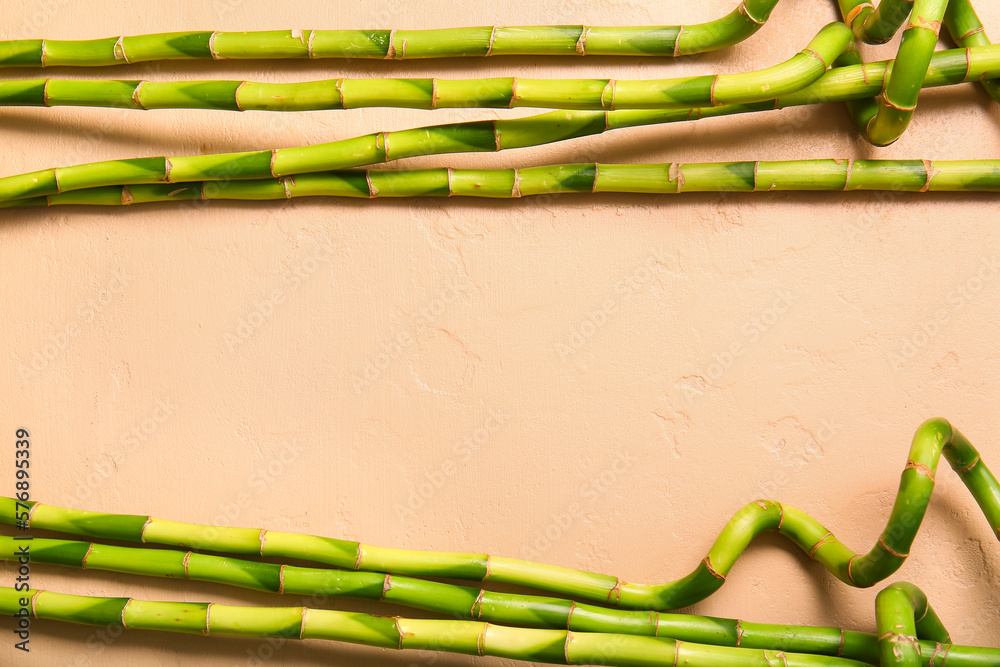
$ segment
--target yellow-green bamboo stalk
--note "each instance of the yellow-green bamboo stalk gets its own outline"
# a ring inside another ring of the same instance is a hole
[[[860,58],[854,66],[835,68],[810,87],[782,98],[756,104],[675,110],[555,111],[526,118],[452,124],[381,133],[312,146],[228,154],[128,159],[57,168],[0,178],[0,201],[68,193],[75,190],[113,186],[273,178],[387,162],[399,158],[459,152],[484,152],[531,146],[601,133],[607,130],[648,124],[676,122],[810,104],[868,98],[880,89],[892,61],[860,64]],[[923,85],[931,87],[1000,76],[1000,45],[943,51],[936,54]],[[190,188],[138,188],[137,192],[190,195]]]
[[[881,537],[867,554],[858,554],[846,547],[829,530],[800,510],[765,499],[748,504],[729,521],[705,557],[690,575],[661,585],[625,582],[614,576],[477,553],[428,552],[377,547],[350,541],[250,528],[215,527],[161,520],[142,515],[119,515],[67,509],[29,502],[30,509],[19,513],[14,499],[0,499],[0,522],[99,538],[133,541],[236,554],[247,554],[313,561],[345,569],[374,571],[411,576],[462,579],[521,585],[589,601],[625,608],[663,611],[688,606],[717,591],[744,550],[758,534],[771,531],[780,532],[846,584],[868,588],[892,575],[904,562],[924,516],[933,487],[938,462],[942,453],[960,476],[983,511],[992,529],[1000,536],[1000,486],[966,438],[943,419],[931,419],[916,431],[893,509]],[[737,173],[734,182],[739,182],[745,175]],[[689,178],[697,180],[697,171],[692,171]]]
[[[42,79],[0,82],[0,105],[33,106],[102,106],[137,109],[190,108],[293,111],[371,107],[396,107],[426,109],[479,107],[496,108],[530,107],[578,109],[658,109],[752,103],[795,92],[817,81],[837,56],[853,41],[852,33],[844,23],[832,23],[824,27],[806,48],[784,63],[755,72],[708,75],[657,80],[574,79],[556,80],[507,77],[462,80],[432,79],[343,79],[281,84],[234,81],[158,82],[144,81],[105,81]]]

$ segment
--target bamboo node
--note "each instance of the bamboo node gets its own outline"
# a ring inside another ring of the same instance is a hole
[[[86,569],[87,565],[87,560],[91,553],[93,549],[94,544],[90,543],[87,550],[82,559],[81,565],[81,569]]]
[[[652,611],[651,614],[651,624],[653,625],[654,633],[654,637],[658,637],[659,625],[659,619],[660,611]]]
[[[854,162],[854,159],[848,159],[847,162],[845,182],[844,186],[843,191],[848,191],[850,184]]]
[[[271,149],[271,154],[269,162],[269,171],[272,177],[277,178],[279,175],[275,173],[275,163],[277,155],[277,149]]]
[[[971,76],[972,66],[972,48],[965,48],[966,58],[966,73],[962,81],[969,81]]]
[[[387,51],[384,57],[385,60],[392,60],[395,58],[396,52],[395,48],[393,44],[393,39],[397,31],[396,29],[392,29],[390,32]]]
[[[592,28],[585,26],[581,26],[581,34],[577,41],[575,49],[580,56],[586,56],[586,45],[587,39]]]
[[[146,110],[146,107],[142,103],[140,93],[141,88],[147,82],[144,80],[138,83],[133,91],[131,98],[134,104],[142,110]],[[238,105],[238,99],[237,102]]]
[[[845,641],[845,632],[842,627],[840,630],[840,644],[839,642],[837,657],[843,657],[843,652]]]
[[[131,64],[124,47],[124,43],[123,42],[124,36],[119,36],[113,48],[113,52],[115,60],[124,60],[126,64]]]
[[[356,559],[354,567],[356,571],[361,569],[363,557],[363,547],[359,544],[358,546]],[[369,188],[371,188],[370,178],[369,180]],[[368,175],[366,169],[366,178]]]
[[[932,180],[940,171],[933,166],[933,161],[925,159],[923,161],[926,173],[926,181],[919,191],[923,193],[929,191]]]
[[[616,79],[609,79],[605,87],[602,91],[601,98],[602,106],[606,106],[611,110],[615,110],[614,101],[615,103],[616,85]],[[606,105],[605,100],[610,91],[610,98]]]
[[[681,37],[684,33],[688,32],[683,25],[678,26],[678,31],[677,35],[675,39],[675,43],[673,53],[673,57],[678,57],[681,55],[680,46]]]
[[[592,187],[592,194],[597,193],[598,189],[598,181],[600,174],[600,168],[599,163],[594,162],[594,179]]]
[[[888,546],[884,539],[880,536],[878,540],[879,545],[888,553],[893,556],[897,558],[903,559],[907,558],[909,554],[905,553],[899,552]]]
[[[677,667],[679,661],[681,644],[684,643],[680,640],[676,640],[674,644],[675,646],[674,656],[673,660],[672,667]]]
[[[891,100],[884,94],[880,99],[880,103],[883,107],[892,108],[904,112],[911,112],[916,109],[916,105],[910,106],[902,106],[895,103]]]
[[[511,90],[511,98],[509,103],[508,108],[514,108],[517,97],[516,89],[518,82],[517,76],[512,77]]]
[[[383,583],[382,594],[379,599],[379,601],[383,601],[386,595],[391,589],[392,586],[391,575],[387,572]]]
[[[454,172],[454,168],[448,167],[447,170],[448,197],[452,197],[454,195],[453,178]]]
[[[209,603],[206,608],[205,619],[205,627],[202,633],[206,636],[209,636],[211,632],[210,629],[210,618],[211,608],[214,603]]]
[[[759,19],[751,14],[749,10],[746,5],[746,0],[744,0],[740,5],[737,10],[740,13],[746,16],[753,22],[760,26],[764,25],[765,21],[764,19]]]
[[[234,93],[234,102],[238,110],[242,112],[244,109],[242,104],[240,100],[240,92],[243,88],[248,82],[243,80],[237,87]]]
[[[737,619],[736,626],[736,635],[737,633],[736,647],[740,647],[743,638],[744,630],[742,627],[742,620]]]
[[[495,25],[492,27],[487,50],[483,57],[488,57],[492,55],[492,52],[496,38],[496,34],[498,27]]]
[[[935,477],[929,466],[925,465],[925,464],[908,460],[903,471],[911,469],[915,470],[925,475],[932,483],[935,482]]]
[[[368,186],[369,192],[369,198],[373,199],[377,197],[379,193],[379,191],[372,181],[371,176],[371,170],[365,170],[366,181]],[[359,552],[359,560],[360,558],[360,550]]]
[[[823,58],[821,54],[814,50],[810,48],[805,48],[801,53],[809,57],[812,57],[819,60],[822,64],[825,70],[829,68],[828,64],[826,62]]]
[[[808,555],[812,560],[816,560],[816,555],[819,549],[829,544],[836,542],[836,538],[829,531],[819,539],[809,550]]]
[[[286,199],[292,199],[292,193],[291,188],[294,184],[294,176],[287,176],[279,179],[283,186],[285,193]],[[263,543],[262,545],[262,554],[263,552]]]
[[[152,517],[147,516],[147,518],[142,527],[140,533],[140,543],[146,543],[145,534],[148,527],[153,520]]]
[[[218,60],[223,58],[218,52],[215,47],[215,41],[218,31],[213,31],[209,38],[209,52],[213,60]]]
[[[42,39],[40,42],[40,52],[41,50],[40,63],[41,67],[46,67],[46,61],[47,57],[46,48],[46,40]]]
[[[845,24],[854,29],[853,23],[860,13],[866,9],[870,10],[874,10],[874,6],[870,1],[856,6],[850,10],[844,19]]]
[[[620,601],[621,597],[621,587],[622,581],[616,577],[615,584],[609,592],[607,599],[607,603],[617,606]]]
[[[718,105],[717,104],[715,98],[715,90],[717,85],[719,81],[720,75],[716,74],[713,79],[710,89],[710,106],[714,107]]]
[[[924,29],[932,31],[936,35],[940,34],[941,20],[928,20],[921,16],[915,14],[911,17],[911,21],[905,30],[916,29]]]
[[[315,30],[311,30],[307,42],[307,57],[310,59],[315,59],[315,56],[313,48],[314,41],[317,31]]]
[[[131,604],[132,600],[130,597],[126,602],[122,609],[120,616],[121,624],[124,629],[128,629],[125,619],[125,614],[128,607]]]
[[[402,651],[403,645],[403,641],[404,633],[399,623],[400,619],[399,617],[395,617],[394,621],[394,625],[397,632],[398,638],[398,649]]]
[[[41,506],[41,503],[35,503],[29,510],[28,515],[26,519],[26,527],[30,528],[34,513],[39,506]]]
[[[31,596],[30,603],[32,614],[37,619],[37,612],[36,603],[38,596],[44,591],[38,590]]]
[[[193,552],[189,551],[185,555],[182,562],[184,571],[185,579],[190,581],[189,567],[189,563],[191,556]]]
[[[984,32],[984,27],[980,25],[980,27],[969,30],[968,32],[959,37],[956,41],[960,43],[973,35],[979,33]]]
[[[488,622],[484,623],[482,632],[481,632],[477,641],[477,650],[480,657],[485,657],[485,636],[489,626]]]
[[[519,174],[519,170],[515,167],[514,172],[514,179],[511,196],[514,198],[518,198],[523,197],[520,188],[521,178]],[[487,560],[487,573],[483,580],[484,582],[490,575],[490,560],[488,555]]]
[[[481,616],[482,610],[482,600],[486,589],[480,589],[476,599],[474,602],[470,611],[470,616],[477,619]]]
[[[964,475],[970,471],[979,464],[981,456],[977,453],[972,463],[965,467],[961,469],[955,469],[955,472],[960,475]]]
[[[172,164],[169,158],[164,157],[164,174],[163,181],[167,183],[171,183],[170,177],[170,173],[172,168]]]
[[[564,657],[566,664],[572,664],[570,660],[569,649],[570,642],[572,641],[572,631],[567,630],[565,639],[564,644]]]
[[[47,78],[43,84],[42,97],[44,106],[49,107],[49,98],[48,89],[51,79]]]
[[[306,616],[310,609],[304,606],[301,609],[301,616],[299,638],[300,640],[304,638],[304,633],[307,625]]]
[[[712,576],[724,583],[726,578],[725,575],[715,570],[711,564],[710,557],[706,556],[702,561],[705,566],[707,570]]]

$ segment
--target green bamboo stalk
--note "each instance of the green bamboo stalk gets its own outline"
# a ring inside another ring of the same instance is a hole
[[[656,637],[508,627],[478,621],[409,619],[302,607],[245,607],[211,603],[157,602],[134,599],[69,595],[40,590],[18,592],[10,588],[0,588],[0,614],[14,615],[27,606],[33,618],[129,629],[153,630],[193,634],[294,639],[322,639],[389,649],[416,649],[534,661],[553,664],[613,664],[625,667],[684,665],[691,667],[765,667],[776,660],[789,667],[865,667],[865,663],[845,658],[743,648],[711,646]]]
[[[944,22],[952,39],[957,46],[967,48],[986,45],[991,43],[979,18],[970,0],[951,0],[944,17]],[[1000,83],[990,80],[981,80],[981,85],[994,100],[1000,101]]]
[[[847,24],[851,26],[858,40],[868,43],[881,44],[889,41],[896,33],[910,13],[913,6],[913,0],[880,0],[876,8],[871,0],[838,0],[843,15]]]
[[[84,189],[112,186],[271,178],[382,163],[399,158],[460,152],[489,152],[537,145],[603,133],[608,130],[658,123],[679,122],[703,118],[870,97],[880,90],[893,61],[863,64],[831,70],[812,86],[782,98],[754,104],[675,110],[555,111],[526,118],[452,124],[381,133],[312,146],[225,154],[117,160],[57,168],[0,178],[0,200],[40,197]],[[928,88],[1000,76],[1000,44],[936,52],[924,83]],[[173,187],[168,189],[140,188],[135,192],[158,193],[192,193],[189,189]]]
[[[852,552],[819,523],[800,510],[771,501],[756,501],[745,506],[728,522],[706,556],[692,573],[678,580],[662,584],[630,584],[614,576],[477,553],[430,552],[377,547],[350,541],[258,529],[206,526],[162,520],[140,515],[120,515],[67,509],[31,502],[29,511],[19,512],[13,499],[0,497],[0,522],[91,537],[177,546],[191,549],[312,561],[350,570],[364,570],[411,576],[489,581],[519,585],[617,607],[661,611],[688,606],[709,596],[722,586],[729,571],[752,540],[763,532],[778,531],[849,586],[869,587],[891,575],[903,564],[926,511],[941,453],[958,473],[982,508],[993,530],[1000,536],[1000,486],[967,439],[943,419],[931,419],[916,431],[893,509],[880,539],[866,556]],[[573,191],[586,175],[578,171],[558,176],[566,191]],[[731,183],[738,186],[754,176],[749,171],[728,167]],[[697,164],[683,177],[697,189],[704,176]],[[515,187],[535,187],[535,181],[514,181]],[[803,164],[789,178],[802,178]],[[1000,184],[1000,164],[992,177]],[[495,188],[497,184],[485,183],[482,187]],[[906,178],[906,169],[896,173]],[[866,171],[856,164],[855,171]]]
[[[896,141],[905,130],[913,116],[920,90],[938,40],[938,33],[949,0],[916,0],[899,48],[892,73],[886,82],[884,91],[879,98],[877,111],[865,126],[867,140],[877,146],[886,146]],[[882,1],[880,9],[889,3]]]
[[[588,163],[551,165],[518,169],[475,170],[436,168],[405,171],[387,170],[348,170],[310,173],[274,179],[234,181],[221,185],[214,181],[86,188],[49,196],[0,201],[0,208],[27,208],[66,205],[101,206],[128,206],[142,203],[227,200],[270,201],[308,197],[381,198],[422,197],[469,197],[506,199],[555,194],[613,193],[671,195],[696,192],[848,191],[931,192],[1000,192],[1000,160],[975,160],[957,161],[817,159],[779,162],[755,161],[708,163],[625,164]]]
[[[843,657],[872,664],[879,662],[879,635],[837,628],[760,624],[735,619],[612,609],[557,598],[503,593],[381,573],[297,567],[173,550],[123,547],[77,541],[35,538],[30,542],[31,563],[54,564],[87,569],[216,583],[272,593],[330,597],[347,597],[380,601],[429,611],[457,619],[472,619],[500,625],[660,637],[700,644],[786,651]],[[928,657],[952,642],[921,591],[912,585],[895,583],[909,594],[911,616],[920,617],[915,634],[926,641],[918,645],[925,664],[932,664]],[[0,560],[17,561],[24,542],[0,536]],[[981,649],[972,654],[1000,660],[1000,649]],[[953,657],[949,664],[958,667],[967,663]],[[958,647],[958,656],[969,655],[968,647]]]
[[[752,103],[798,91],[819,79],[852,39],[851,29],[841,23],[832,23],[824,27],[805,49],[784,63],[755,72],[634,81],[606,79],[545,80],[516,77],[458,80],[434,79],[341,79],[283,84],[231,81],[163,82],[41,79],[0,82],[0,105],[21,106],[105,106],[135,109],[193,108],[204,109],[296,111],[372,107],[393,107],[427,109],[479,107],[494,108],[535,107],[578,109],[684,108]]]
[[[608,56],[650,56],[673,57],[717,50],[739,43],[755,33],[766,21],[778,0],[744,0],[734,11],[715,21],[692,25],[620,27],[582,26],[488,26],[427,30],[299,30],[244,32],[197,31],[114,37],[95,40],[60,41],[43,39],[0,41],[0,67],[107,66],[164,60],[321,59],[333,58],[399,60],[475,56],[533,55]]]
[[[949,651],[945,647],[951,643],[950,635],[927,601],[925,594],[914,585],[901,582],[892,585],[881,591],[876,597],[876,620],[879,648],[879,664],[883,667],[920,667],[924,662],[921,657],[928,655],[927,647],[921,645],[917,637],[933,640],[937,644],[931,655],[938,656],[942,665],[947,661]]]

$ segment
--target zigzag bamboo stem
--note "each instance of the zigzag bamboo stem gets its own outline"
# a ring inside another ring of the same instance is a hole
[[[692,25],[621,27],[577,26],[487,26],[429,30],[301,30],[242,32],[196,31],[112,37],[94,40],[53,40],[37,39],[0,41],[0,67],[107,66],[165,60],[317,59],[336,58],[394,60],[474,56],[524,55],[679,56],[718,50],[739,43],[757,32],[768,19],[778,0],[744,0],[736,9],[718,20]],[[913,3],[907,0],[883,0],[877,8],[865,0],[839,0],[842,12],[860,40],[875,43],[887,42],[903,23]]]
[[[731,519],[697,568],[684,578],[663,584],[634,584],[613,576],[482,554],[431,552],[375,547],[349,541],[257,529],[213,527],[167,521],[139,515],[117,515],[59,508],[32,502],[29,510],[18,512],[14,499],[0,498],[0,521],[98,538],[135,541],[238,554],[247,554],[313,561],[345,569],[373,571],[407,575],[510,583],[618,607],[661,611],[688,606],[717,591],[740,555],[758,534],[768,531],[780,532],[845,583],[864,588],[886,579],[903,564],[924,516],[933,487],[938,462],[942,452],[977,500],[992,528],[1000,535],[1000,486],[966,438],[941,418],[926,421],[916,432],[891,515],[876,545],[864,556],[854,553],[811,517],[797,509],[770,501],[758,501],[748,504]]]
[[[78,190],[44,197],[0,201],[0,208],[40,207],[64,205],[123,206],[144,203],[204,200],[282,200],[306,197],[387,198],[414,197],[468,197],[508,199],[550,194],[619,193],[669,195],[694,192],[852,191],[929,192],[1000,192],[1000,160],[978,160],[960,161],[821,159],[777,162],[629,164],[592,163],[553,165],[518,169],[472,170],[443,168],[406,171],[384,170],[349,170],[311,173],[274,179],[235,181],[222,185],[212,181],[167,185],[108,186]]]
[[[879,635],[834,628],[759,624],[733,619],[611,609],[555,598],[503,593],[381,573],[309,568],[241,560],[236,558],[169,550],[121,547],[76,541],[35,538],[30,542],[31,562],[64,565],[88,569],[210,582],[275,593],[356,598],[382,601],[434,612],[456,619],[468,618],[503,625],[662,637],[684,642],[838,656],[873,664],[879,661]],[[894,584],[905,589],[911,618],[920,617],[915,635],[932,641],[919,643],[920,653],[925,657],[953,650],[950,638],[919,588],[906,584]],[[959,646],[949,664],[958,667],[967,663],[961,656],[991,657],[1000,662],[1000,649],[975,649]],[[19,542],[9,537],[0,537],[0,560],[17,561]]]
[[[968,48],[991,44],[984,28],[970,0],[951,0],[944,18],[944,23],[957,46]],[[990,80],[982,80],[981,84],[990,96],[996,101],[1000,101],[1000,83]]]
[[[89,188],[112,186],[279,177],[381,163],[399,158],[459,152],[486,152],[530,146],[596,134],[612,129],[673,122],[826,102],[866,98],[878,92],[892,61],[863,64],[831,70],[812,86],[782,98],[762,103],[681,110],[557,111],[525,118],[463,123],[380,133],[314,146],[228,154],[128,159],[65,167],[0,178],[0,200],[53,195]],[[936,52],[924,84],[927,88],[1000,76],[1000,44],[964,49]],[[164,189],[142,188],[147,194],[191,191],[179,187]]]
[[[684,665],[691,667],[762,667],[777,661],[789,667],[865,667],[865,663],[843,658],[754,649],[711,646],[663,638],[544,629],[514,628],[476,621],[411,619],[299,607],[239,607],[212,603],[156,602],[125,598],[88,597],[35,590],[20,593],[10,588],[0,588],[0,614],[13,615],[26,605],[34,618],[65,621],[92,625],[196,634],[297,639],[323,639],[391,649],[415,649],[500,657],[557,664],[613,664],[625,667]]]
[[[798,91],[819,79],[838,55],[852,42],[852,33],[844,23],[832,23],[824,27],[805,49],[784,63],[755,72],[636,81],[604,79],[547,80],[512,77],[460,80],[430,79],[341,79],[301,83],[277,84],[231,81],[167,82],[38,79],[0,82],[0,105],[47,106],[105,106],[142,109],[191,108],[292,111],[373,107],[397,107],[422,109],[480,107],[494,108],[537,107],[581,109],[683,108],[752,103]]]

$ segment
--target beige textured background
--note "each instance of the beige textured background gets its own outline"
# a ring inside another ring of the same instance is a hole
[[[14,429],[28,427],[33,437],[33,497],[42,502],[174,519],[310,532],[417,549],[478,550],[613,573],[632,581],[663,581],[684,575],[699,561],[731,513],[758,495],[806,509],[857,550],[870,548],[886,519],[913,430],[928,416],[949,416],[1000,469],[997,341],[1000,243],[995,196],[776,195],[666,198],[587,196],[513,202],[425,201],[329,201],[3,212],[0,226],[5,396],[0,443],[0,491],[13,492]],[[441,26],[557,23],[620,24],[699,22],[731,10],[735,1],[565,0],[452,2],[190,1],[145,3],[0,0],[2,38],[78,38],[170,30]],[[994,158],[1000,155],[1000,112],[980,90],[962,86],[926,94],[909,133],[889,150],[862,146],[840,106],[624,131],[537,150],[445,158],[450,165],[525,165],[567,160],[652,161],[821,157]],[[4,176],[54,165],[142,155],[189,154],[292,146],[423,124],[488,117],[500,112],[367,110],[277,114],[60,109],[0,109],[0,170]],[[539,59],[411,63],[188,63],[107,69],[98,76],[161,79],[200,77],[305,80],[341,75],[498,75],[651,77],[764,67],[789,57],[835,14],[832,2],[783,0],[759,35],[731,51],[683,61]],[[944,472],[911,559],[897,575],[925,587],[958,642],[1000,645],[1000,549],[970,497],[952,472]],[[777,537],[752,545],[723,590],[693,611],[763,622],[836,625],[872,631],[874,591],[850,590]],[[242,665],[271,650],[263,641],[132,633],[108,641],[89,628],[38,622],[29,661],[22,663],[6,630],[0,643],[0,662],[39,665]],[[267,604],[296,602],[227,588],[36,566],[35,586],[79,593]],[[505,662],[304,642],[281,647],[269,664],[465,665]],[[1000,5],[978,2],[986,26],[1000,36]],[[890,57],[894,45],[866,50],[868,58]],[[341,600],[337,608],[374,610],[376,606]]]

